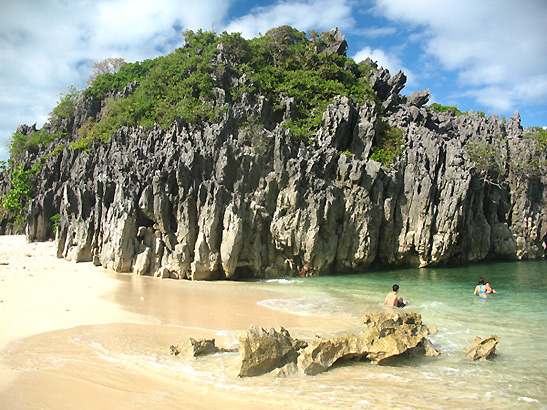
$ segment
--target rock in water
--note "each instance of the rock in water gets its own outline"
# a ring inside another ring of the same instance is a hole
[[[292,338],[287,330],[282,327],[276,328],[271,328],[267,330],[253,324],[248,330],[239,336],[240,350],[240,369],[238,375],[242,377],[256,376],[270,372],[276,368],[280,368],[290,363],[295,363],[298,355],[298,349],[304,346],[301,341]]]
[[[366,354],[366,349],[364,349],[363,342],[358,336],[351,334],[337,337],[331,340],[318,337],[311,341],[305,349],[301,353],[298,358],[298,367],[305,375],[315,375],[327,370],[337,361],[341,359],[359,358]]]
[[[436,356],[440,354],[426,337],[429,333],[428,328],[422,323],[420,314],[412,312],[402,313],[373,313],[364,315],[361,321],[368,326],[367,330],[359,335],[349,334],[329,340],[318,337],[309,343],[307,347],[301,351],[298,360],[299,369],[305,374],[314,375],[327,370],[338,360],[351,359],[367,359],[377,364],[388,358],[406,353],[422,354],[428,356]]]
[[[215,346],[215,339],[201,339],[197,340],[190,337],[188,340],[181,344],[177,346],[171,346],[171,354],[176,356],[180,354],[195,357],[212,354],[219,352],[221,350]]]
[[[478,360],[476,359],[486,360],[491,354],[495,354],[497,345],[500,339],[498,335],[491,335],[484,339],[477,335],[474,340],[469,347],[468,352],[468,358],[471,360]]]
[[[403,312],[399,313],[372,313],[363,316],[362,320],[364,324],[369,325],[366,331],[361,337],[367,351],[366,358],[374,362],[378,363],[390,357],[399,355],[410,350],[418,347],[426,338],[429,334],[429,329],[422,322],[421,315],[413,312]],[[424,347],[430,356],[435,354],[431,351],[432,346],[428,341]]]

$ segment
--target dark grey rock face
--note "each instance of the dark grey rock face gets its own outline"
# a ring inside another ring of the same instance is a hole
[[[120,128],[106,145],[97,143],[87,151],[66,150],[47,159],[38,178],[37,194],[30,204],[27,233],[30,240],[44,240],[51,231],[51,215],[61,213],[56,243],[58,256],[75,261],[88,261],[122,272],[199,280],[297,275],[307,262],[313,274],[360,271],[372,266],[422,266],[449,265],[488,259],[532,259],[546,256],[547,224],[545,177],[524,177],[510,170],[498,184],[485,183],[465,147],[472,141],[491,141],[496,135],[504,135],[503,154],[525,150],[519,114],[508,121],[471,114],[456,116],[450,113],[437,113],[424,105],[430,96],[428,90],[406,97],[399,94],[406,80],[403,73],[391,77],[385,69],[374,70],[371,81],[385,111],[381,116],[375,103],[360,105],[344,97],[335,98],[324,114],[322,126],[310,143],[292,141],[282,122],[291,117],[294,103],[286,100],[285,112],[276,112],[265,97],[249,95],[236,105],[225,100],[223,89],[216,90],[219,105],[227,107],[223,118],[217,123],[188,124],[180,122],[167,129]],[[378,142],[379,119],[403,130],[406,136],[404,152],[389,169],[370,159],[371,148]],[[100,113],[101,101],[81,101],[76,108],[75,124]],[[261,119],[259,126],[242,125],[250,117]]]

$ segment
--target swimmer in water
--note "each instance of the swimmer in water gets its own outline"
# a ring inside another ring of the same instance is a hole
[[[399,290],[399,286],[395,283],[392,288],[392,292],[389,293],[386,297],[384,303],[384,305],[395,307],[405,307],[408,302],[403,300],[402,298],[397,298],[397,294]]]
[[[488,294],[492,293],[496,293],[497,294],[498,292],[491,288],[490,284],[488,283],[485,284],[485,281],[483,277],[479,278],[478,284],[475,288],[474,295],[479,297],[479,299],[488,299]]]

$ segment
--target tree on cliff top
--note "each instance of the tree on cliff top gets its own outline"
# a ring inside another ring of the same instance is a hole
[[[91,86],[97,77],[104,74],[111,73],[117,73],[120,69],[122,67],[127,64],[123,58],[106,58],[106,59],[99,61],[94,62],[92,65],[93,71],[88,80],[86,85]]]

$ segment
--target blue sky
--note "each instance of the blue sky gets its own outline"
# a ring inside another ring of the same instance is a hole
[[[393,74],[402,69],[409,79],[402,95],[430,88],[432,101],[445,105],[456,105],[463,111],[470,109],[511,117],[516,109],[520,112],[523,126],[547,126],[547,0],[314,0],[256,1],[202,0],[198,2],[186,0],[31,0],[3,1],[0,5],[0,161],[8,158],[6,145],[19,123],[43,125],[62,92],[72,85],[83,90],[93,62],[109,57],[121,57],[130,62],[164,55],[183,44],[182,32],[186,29],[240,32],[246,38],[255,37],[271,28],[286,24],[303,31],[327,31],[337,26],[349,42],[348,56],[360,61],[369,56]]]

